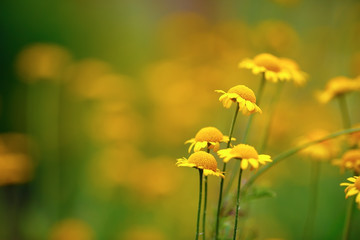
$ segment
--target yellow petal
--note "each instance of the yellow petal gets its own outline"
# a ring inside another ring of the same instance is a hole
[[[254,167],[252,168],[258,168],[259,166],[259,164],[257,160],[252,158],[250,159],[249,160],[250,164]]]
[[[349,189],[349,190],[346,195],[346,199],[347,198],[356,194],[359,193],[359,189],[358,191],[356,188],[353,188]]]
[[[241,169],[245,170],[245,168],[246,170],[248,166],[248,162],[247,159],[242,159],[241,162]]]

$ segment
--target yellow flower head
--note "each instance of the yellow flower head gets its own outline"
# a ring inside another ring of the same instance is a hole
[[[229,109],[232,103],[233,102],[237,102],[239,105],[239,111],[242,111],[243,114],[248,115],[257,112],[262,113],[262,111],[256,104],[256,97],[253,91],[249,88],[244,85],[238,85],[229,89],[227,93],[221,90],[217,90],[214,92],[222,93],[222,94],[219,99],[220,102],[222,102],[224,107]]]
[[[332,158],[337,154],[338,150],[339,150],[337,146],[338,146],[334,141],[328,140],[310,146],[306,148],[301,151],[302,154],[310,157],[316,160],[322,160],[320,161],[328,160]],[[303,137],[299,139],[298,144],[301,145],[306,143],[312,141],[322,138],[330,134],[326,131],[322,130],[314,130],[306,136]]]
[[[326,103],[328,102],[335,97],[349,92],[356,91],[360,90],[360,79],[356,79],[354,80],[343,76],[339,76],[331,79],[329,81],[326,85],[325,90],[319,93],[318,96],[318,100],[322,103]]]
[[[296,62],[291,59],[286,58],[282,58],[280,59],[283,69],[286,69],[290,74],[293,81],[295,85],[300,86],[304,85],[306,83],[308,76],[305,72],[301,71],[301,70],[299,66]]]
[[[255,149],[255,148],[249,145],[245,144],[238,144],[232,148],[224,149],[217,152],[220,158],[223,158],[223,161],[226,163],[231,159],[233,158],[242,160],[241,161],[241,168],[243,169],[247,169],[250,163],[252,169],[258,169],[260,164],[266,164],[266,162],[272,162],[271,157],[268,155],[261,154],[259,155]]]
[[[213,149],[214,151],[218,150],[220,146],[220,142],[225,142],[225,143],[229,141],[229,137],[228,136],[224,136],[217,128],[213,127],[206,127],[201,129],[200,129],[195,136],[196,137],[186,141],[185,144],[190,143],[192,144],[189,146],[188,153],[189,151],[189,154],[194,146],[194,152],[197,152],[205,148]],[[236,138],[232,138],[233,141]]]
[[[253,74],[257,75],[263,73],[266,80],[275,83],[279,81],[288,81],[291,79],[291,75],[289,71],[283,68],[282,63],[280,59],[270,54],[266,53],[262,53],[254,57],[254,59],[245,59],[239,63],[239,67],[242,68],[251,69]]]
[[[356,198],[355,200],[358,205],[358,208],[360,208],[360,180],[359,176],[354,176],[346,179],[352,183],[345,182],[347,183],[341,183],[340,186],[346,186],[345,190],[346,196],[346,198],[357,194]]]
[[[342,170],[346,169],[350,169],[358,173],[360,172],[360,149],[351,149],[353,150],[348,150],[342,157],[341,159],[337,159],[333,161],[333,164],[339,166]]]
[[[188,159],[184,158],[178,159],[176,164],[179,168],[180,166],[185,167],[191,167],[204,170],[203,171],[204,175],[213,175],[224,178],[224,176],[217,167],[217,164],[216,160],[213,155],[210,154],[203,151],[192,153]]]

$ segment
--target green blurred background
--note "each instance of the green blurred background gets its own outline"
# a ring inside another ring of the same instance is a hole
[[[335,101],[323,106],[315,98],[316,92],[322,90],[330,78],[341,75],[353,78],[360,75],[360,2],[355,0],[333,1],[287,0],[230,1],[200,0],[62,0],[1,0],[0,6],[0,176],[0,238],[14,240],[61,239],[133,239],[137,240],[192,239],[195,231],[195,218],[198,188],[196,171],[175,167],[176,158],[188,157],[187,148],[183,143],[194,136],[200,127],[215,126],[224,133],[228,132],[232,111],[223,108],[214,89],[226,90],[237,84],[244,84],[256,90],[260,80],[249,71],[237,68],[239,61],[262,52],[295,59],[309,76],[309,82],[301,89],[288,82],[282,93],[273,121],[267,154],[274,156],[296,144],[297,138],[319,127],[333,132],[342,128],[338,107]],[[299,155],[279,164],[258,181],[258,185],[276,192],[276,197],[255,200],[246,212],[248,239],[301,239],[305,221],[309,191],[309,162]],[[347,175],[341,175],[338,168],[324,162],[321,173],[319,205],[314,239],[340,239],[344,221],[346,201],[339,183],[344,181]],[[267,84],[262,107],[264,114],[255,118],[255,124],[251,130],[250,144],[258,145],[269,115],[266,111],[276,84]],[[213,228],[219,179],[210,178],[208,231]],[[355,93],[348,96],[352,122],[359,122],[359,94]],[[235,130],[235,135],[239,140],[248,118],[241,116]],[[360,234],[359,229],[355,229],[353,239]]]

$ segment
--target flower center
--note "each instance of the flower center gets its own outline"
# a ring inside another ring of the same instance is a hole
[[[287,69],[298,70],[299,70],[299,68],[298,64],[294,61],[290,59],[286,58],[281,58],[280,60],[282,64],[283,67]]]
[[[358,177],[355,182],[354,185],[360,192],[360,177]]]
[[[197,133],[195,137],[195,141],[200,142],[206,141],[209,142],[221,142],[222,138],[223,140],[223,135],[217,128],[213,127],[207,127],[200,129]]]
[[[238,158],[247,159],[251,158],[258,159],[258,154],[254,147],[251,146],[246,144],[238,144],[230,151],[238,157]]]
[[[259,66],[265,67],[266,69],[274,72],[278,72],[281,70],[280,63],[278,58],[270,54],[264,53],[257,55],[254,59],[254,63]]]
[[[256,103],[256,97],[253,91],[249,88],[243,85],[238,85],[234,87],[233,87],[228,90],[228,93],[235,93],[237,94],[244,99],[249,101],[253,103]]]
[[[208,169],[213,171],[216,172],[217,168],[217,163],[214,157],[210,154],[203,151],[199,151],[199,152],[194,153],[189,157],[188,162],[191,163],[195,164],[198,167],[203,167],[204,169]]]

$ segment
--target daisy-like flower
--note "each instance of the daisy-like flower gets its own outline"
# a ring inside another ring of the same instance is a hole
[[[268,155],[261,154],[259,155],[255,149],[255,148],[249,145],[245,144],[238,144],[232,148],[224,149],[217,152],[220,158],[223,158],[223,162],[227,163],[230,159],[237,159],[241,160],[241,167],[243,170],[247,169],[250,164],[251,168],[251,169],[255,169],[259,168],[260,164],[264,165],[267,162],[272,162],[271,157]]]
[[[342,76],[341,76],[330,79],[326,85],[325,90],[319,93],[318,96],[318,100],[322,103],[326,103],[330,101],[332,99],[340,95],[355,91],[359,91],[360,89],[360,78],[356,79],[352,79]]]
[[[291,80],[291,73],[285,68],[283,68],[282,63],[280,59],[268,53],[257,54],[253,59],[245,59],[239,63],[239,68],[242,68],[251,69],[253,74],[257,75],[263,73],[266,80],[275,83],[279,81],[287,81]]]
[[[291,59],[286,58],[282,58],[280,59],[282,67],[287,70],[290,74],[293,81],[295,85],[300,86],[304,85],[306,82],[308,77],[307,73],[306,73],[302,71],[297,63]]]
[[[334,166],[335,165],[339,166],[343,172],[346,169],[352,170],[358,173],[360,172],[360,149],[351,149],[353,150],[348,150],[342,157],[341,159],[336,159],[332,162]]]
[[[346,183],[341,183],[340,186],[346,186],[345,190],[346,196],[346,198],[353,196],[357,194],[356,198],[355,199],[356,203],[358,204],[358,208],[360,208],[360,180],[359,176],[354,176],[346,179],[351,183],[345,182]]]
[[[242,111],[243,114],[248,115],[257,112],[262,113],[262,111],[256,104],[256,97],[253,91],[249,88],[244,85],[238,85],[231,88],[226,92],[222,90],[216,90],[214,91],[223,94],[219,97],[219,101],[222,102],[224,107],[229,109],[233,101],[239,103],[239,111]]]
[[[224,177],[224,176],[221,172],[217,167],[217,163],[216,160],[213,155],[210,154],[203,151],[192,153],[188,159],[184,158],[178,159],[176,165],[179,167],[192,167],[198,169],[202,169],[205,176],[212,175],[225,178]]]
[[[332,140],[329,140],[314,144],[304,149],[300,152],[304,155],[308,156],[315,160],[324,161],[328,160],[334,157],[335,157],[338,152],[338,145]],[[303,137],[298,140],[298,145],[301,145],[306,143],[312,141],[322,138],[328,135],[329,134],[327,131],[318,129],[313,131],[306,136]]]
[[[191,139],[186,141],[185,144],[190,143],[191,143],[188,150],[189,154],[191,152],[192,148],[194,148],[194,152],[197,152],[205,148],[213,149],[214,151],[218,151],[218,150],[220,146],[220,142],[225,142],[226,144],[229,140],[229,137],[222,134],[221,131],[214,127],[204,127],[198,131],[194,138]],[[232,138],[233,141],[236,138]]]

